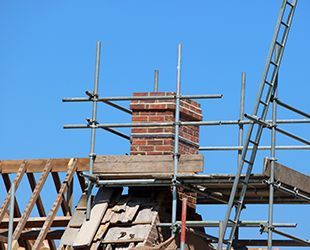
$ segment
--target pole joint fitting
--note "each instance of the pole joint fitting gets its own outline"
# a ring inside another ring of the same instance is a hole
[[[94,162],[96,158],[96,154],[94,153],[90,153],[89,156]]]
[[[180,155],[180,153],[173,153],[173,157],[176,157],[179,161]]]
[[[86,118],[86,120],[88,124],[88,126],[95,126],[100,123],[97,122],[99,121],[94,120],[91,118]]]
[[[174,223],[171,225],[171,229],[173,234],[177,234],[180,230],[181,228],[180,224],[176,223]]]
[[[98,97],[99,97],[98,94],[93,93],[95,92],[85,91],[85,93],[89,98],[90,100],[97,101]]]
[[[274,157],[268,157],[267,159],[271,161],[277,161],[278,159]]]

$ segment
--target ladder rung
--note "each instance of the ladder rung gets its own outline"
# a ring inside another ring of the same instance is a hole
[[[278,67],[278,64],[277,64],[271,60],[270,63],[277,67]]]
[[[281,24],[286,27],[288,28],[290,26],[288,24],[282,21],[281,20]]]
[[[272,84],[266,80],[265,83],[270,86],[272,86]]]
[[[261,100],[259,102],[265,106],[269,106],[267,105],[269,104]]]
[[[244,158],[244,162],[245,162],[251,165],[254,164],[252,162],[245,159]]]
[[[277,41],[276,44],[277,45],[281,47],[283,47],[285,46],[281,43]]]
[[[249,140],[249,142],[255,145],[257,145],[259,144],[255,141],[251,140]]]
[[[291,2],[287,1],[286,0],[286,4],[293,8],[294,7],[295,7]]]
[[[237,222],[233,220],[229,219],[228,221],[234,224],[237,224]]]

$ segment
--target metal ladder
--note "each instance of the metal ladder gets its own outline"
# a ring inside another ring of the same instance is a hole
[[[259,89],[254,110],[253,115],[244,115],[249,119],[253,121],[249,126],[242,153],[242,157],[238,164],[237,172],[234,180],[222,229],[220,243],[217,249],[222,249],[222,243],[227,243],[227,249],[231,249],[238,224],[241,212],[244,206],[244,200],[253,166],[255,160],[258,147],[262,133],[264,127],[270,127],[271,125],[265,121],[267,114],[269,105],[272,101],[272,97],[276,88],[276,84],[275,84],[288,36],[297,3],[297,0],[284,0],[281,6],[279,15],[270,48],[265,67]],[[232,224],[228,240],[225,240],[225,236],[228,224]],[[240,179],[243,169],[246,164],[246,173],[244,178]],[[242,188],[238,199],[235,199],[240,185]],[[235,205],[236,209],[233,220],[232,218],[232,210]],[[249,147],[253,146],[253,150],[250,152]]]

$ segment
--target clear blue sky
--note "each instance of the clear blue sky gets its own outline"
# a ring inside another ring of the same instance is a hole
[[[101,96],[116,96],[129,95],[135,91],[152,91],[154,69],[160,69],[159,89],[163,91],[175,90],[176,62],[176,49],[179,42],[183,43],[182,92],[188,94],[205,94],[224,93],[224,99],[202,101],[204,112],[204,120],[238,119],[240,79],[242,70],[247,73],[246,112],[251,113],[278,13],[282,0],[272,1],[253,0],[223,1],[175,1],[154,0],[114,1],[0,1],[0,82],[1,86],[0,99],[2,120],[0,129],[1,141],[0,159],[17,159],[59,157],[88,157],[90,131],[63,130],[62,125],[68,123],[83,123],[91,113],[91,104],[62,103],[61,98],[83,96],[85,90],[90,90],[93,86],[95,44],[98,39],[103,42],[99,89]],[[279,98],[288,103],[309,112],[310,20],[310,1],[300,0],[295,16],[279,75]],[[301,224],[292,232],[310,239],[309,206],[276,206],[275,221],[280,222],[296,222]],[[234,173],[236,166],[236,153],[205,153],[205,173]],[[237,128],[202,128],[201,145],[235,145],[237,141]],[[129,152],[128,141],[99,131],[96,147],[96,154],[124,154]],[[309,152],[282,152],[277,155],[280,162],[309,175]],[[99,122],[129,122],[130,117],[103,105],[99,105]],[[266,219],[268,208],[264,206],[248,207],[244,219]],[[206,219],[221,219],[224,215],[225,207],[205,207],[203,213]],[[309,139],[309,126],[293,125],[284,128]],[[263,157],[268,156],[268,152],[260,153],[256,163],[255,172],[261,172]],[[299,118],[298,116],[280,109],[278,118]],[[279,145],[297,145],[295,141],[279,136]],[[270,142],[270,132],[264,131],[263,145]]]

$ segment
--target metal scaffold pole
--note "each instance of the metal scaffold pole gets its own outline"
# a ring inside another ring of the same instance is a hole
[[[269,199],[268,220],[268,250],[272,250],[272,242],[273,222],[273,215],[274,195],[274,191],[275,173],[274,168],[275,170],[275,165],[276,157],[275,159],[276,147],[276,141],[277,111],[277,103],[275,100],[277,99],[278,91],[278,73],[275,82],[275,87],[272,100],[272,118],[271,139],[271,147],[270,156],[271,164],[270,169],[269,190]],[[279,47],[277,45],[275,56],[275,60],[277,60]]]
[[[13,182],[11,186],[11,188],[10,193],[11,191],[10,198],[10,202],[9,219],[8,236],[8,245],[7,249],[11,250],[13,246],[12,247],[13,240],[13,236],[12,238],[13,232],[13,226],[14,214],[14,210],[15,192],[15,183]]]
[[[154,92],[158,92],[159,77],[159,70],[155,70],[154,73]]]
[[[241,81],[240,100],[239,114],[239,118],[240,124],[239,122],[238,141],[238,147],[243,147],[243,132],[244,126],[242,123],[242,122],[244,119],[244,115],[245,97],[245,93],[246,77],[246,73],[244,72],[242,72],[241,77]],[[242,153],[242,149],[240,150],[238,150],[238,154],[237,163],[238,165],[241,161]],[[235,242],[237,242],[239,237],[239,228],[237,228],[235,234]]]
[[[88,92],[85,93],[91,98],[93,102],[92,111],[92,117],[88,122],[91,127],[90,153],[89,154],[89,173],[93,175],[94,162],[96,157],[95,150],[95,144],[97,117],[97,109],[98,95],[99,75],[100,61],[101,43],[99,40],[96,45],[96,59],[95,70],[94,85],[94,89],[92,93]],[[92,182],[89,179],[88,183],[87,196],[87,209],[86,218],[88,221],[90,217],[91,203],[91,194],[93,186]]]
[[[177,176],[178,172],[179,150],[179,129],[180,123],[179,125],[180,119],[180,99],[181,77],[181,67],[182,49],[182,45],[178,43],[177,58],[177,70],[176,91],[176,99],[175,120],[175,126],[174,145],[173,162],[174,166],[173,170],[172,189],[172,226],[172,235],[175,235],[176,231],[176,227],[175,222],[176,224],[177,204]]]

